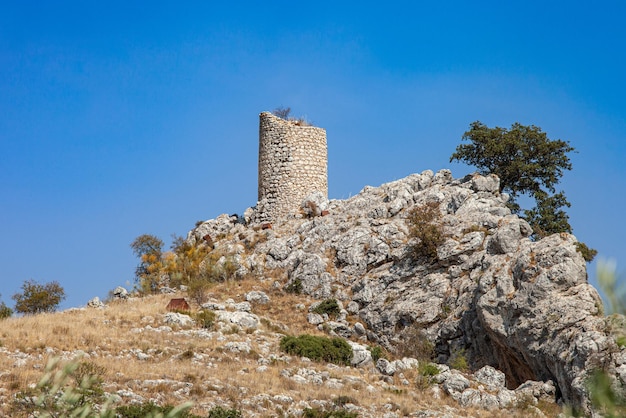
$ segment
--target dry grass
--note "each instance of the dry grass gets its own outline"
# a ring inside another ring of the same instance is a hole
[[[243,330],[220,337],[217,332],[211,337],[200,337],[189,330],[176,329],[172,332],[159,332],[145,328],[149,325],[155,329],[163,325],[162,319],[169,299],[186,295],[159,295],[126,301],[112,302],[104,309],[83,309],[0,320],[0,416],[9,416],[12,396],[40,380],[48,358],[60,356],[68,362],[81,352],[85,353],[81,361],[88,361],[103,370],[104,390],[112,394],[120,390],[132,390],[135,394],[162,404],[179,404],[187,400],[194,401],[194,413],[204,414],[215,405],[240,408],[250,412],[255,409],[258,416],[275,416],[275,410],[263,410],[270,404],[249,401],[260,395],[288,395],[296,402],[318,400],[331,401],[341,395],[352,397],[358,405],[371,411],[373,416],[383,413],[385,404],[405,415],[420,409],[444,411],[452,406],[458,414],[475,417],[491,417],[499,414],[486,411],[461,408],[448,397],[435,398],[426,390],[421,390],[414,384],[402,385],[399,377],[387,384],[374,369],[358,369],[305,362],[293,357],[288,361],[280,358],[279,341],[283,333],[298,334],[323,334],[306,322],[306,310],[297,310],[295,305],[304,304],[307,308],[313,301],[305,297],[272,289],[272,279],[262,282],[248,279],[214,284],[210,295],[220,303],[231,297],[239,303],[250,290],[262,290],[270,296],[271,302],[266,305],[254,305],[253,312],[262,318],[262,327],[252,332]],[[322,385],[308,384],[303,385],[281,375],[285,369],[294,375],[301,368],[325,371],[345,385],[339,390]],[[250,353],[229,352],[224,346],[231,341],[249,343]],[[403,374],[409,382],[415,382],[417,371],[408,371]],[[263,358],[266,368],[263,372],[256,370],[261,364],[258,358]],[[270,360],[273,353],[280,359]]]

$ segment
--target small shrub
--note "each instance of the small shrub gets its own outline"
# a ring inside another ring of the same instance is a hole
[[[116,418],[144,418],[148,417],[153,418],[159,417],[170,418],[203,418],[199,416],[188,412],[189,405],[179,407],[175,407],[170,405],[161,406],[157,405],[152,402],[146,402],[148,403],[120,406],[115,409]]]
[[[286,120],[290,117],[291,109],[290,107],[286,107],[286,108],[281,106],[273,110],[272,113],[273,115],[282,119]]]
[[[216,319],[216,315],[213,311],[207,310],[205,311],[200,311],[195,314],[194,318],[196,322],[201,328],[206,329],[213,329]]]
[[[238,334],[240,330],[240,328],[236,325],[233,324],[227,329],[221,331],[226,335],[231,335]]]
[[[589,247],[585,244],[581,242],[577,242],[576,245],[577,251],[581,254],[583,258],[586,262],[590,262],[594,259],[598,252],[598,251]]]
[[[207,418],[241,418],[243,417],[242,413],[238,410],[234,409],[226,409],[220,406],[216,406],[209,411]]]
[[[195,355],[194,351],[190,348],[189,348],[180,354],[180,359],[187,360],[193,359]]]
[[[469,367],[465,354],[465,350],[463,349],[453,353],[449,360],[449,366],[455,369],[462,371],[468,371]]]
[[[206,302],[208,298],[207,296],[211,283],[203,277],[197,277],[197,276],[190,279],[187,285],[187,294],[189,295],[190,299],[200,306]]]
[[[431,385],[432,381],[431,380],[432,377],[440,373],[438,369],[435,364],[431,363],[421,362],[418,369],[419,374],[417,375],[415,383],[418,389],[424,390],[428,389]]]
[[[375,363],[381,358],[387,358],[381,346],[373,346],[373,347],[369,347],[369,350],[371,354],[373,362]]]
[[[8,318],[12,316],[14,311],[3,302],[1,302],[0,305],[0,320]]]
[[[301,279],[294,279],[286,286],[285,290],[287,293],[300,294],[302,293],[303,287]]]
[[[346,395],[341,395],[334,399],[333,400],[333,405],[336,407],[343,407],[347,404],[351,404],[358,405],[358,401],[354,398]]]
[[[104,380],[104,376],[106,372],[105,368],[89,361],[80,362],[72,375],[78,393],[82,396],[84,400],[88,399],[92,402],[100,402],[104,400],[104,391],[102,387]]]
[[[415,257],[424,257],[432,261],[437,260],[437,248],[444,242],[445,238],[440,218],[439,203],[435,202],[431,202],[421,206],[417,206],[410,210],[407,219],[409,230],[409,236],[418,240],[412,247],[412,252]]]
[[[341,365],[348,365],[352,357],[352,350],[349,344],[342,338],[331,338],[315,336],[305,334],[297,337],[291,336],[286,336],[281,339],[280,344],[280,348],[289,354],[305,357],[317,361],[324,361]]]
[[[327,299],[323,301],[313,309],[313,312],[321,315],[326,314],[330,317],[337,317],[340,312],[339,306],[336,299]]]
[[[357,418],[358,414],[355,412],[349,412],[344,409],[340,409],[329,411],[324,410],[319,408],[305,408],[302,417],[305,418]]]
[[[421,363],[419,367],[419,371],[420,375],[425,376],[434,376],[439,374],[440,372],[436,365],[432,363]]]

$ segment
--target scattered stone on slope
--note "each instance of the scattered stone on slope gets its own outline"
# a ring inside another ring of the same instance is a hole
[[[261,291],[250,291],[245,295],[246,301],[251,302],[249,303],[268,304],[270,301],[270,299],[267,295],[267,294]]]
[[[169,312],[164,315],[164,322],[169,325],[172,325],[182,327],[189,327],[195,325],[195,321],[188,315],[173,312]]]
[[[87,306],[87,307],[92,308],[103,308],[106,306],[105,305],[100,299],[97,295],[96,297],[95,297],[88,301]]]
[[[115,298],[120,299],[127,299],[129,296],[129,292],[124,288],[125,287],[119,286],[115,288],[112,293]]]

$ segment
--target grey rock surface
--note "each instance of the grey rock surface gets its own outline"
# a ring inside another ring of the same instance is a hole
[[[250,273],[263,277],[277,271],[281,272],[278,288],[321,300],[332,297],[342,300],[346,309],[340,320],[355,316],[360,326],[335,326],[333,333],[347,337],[354,334],[395,353],[408,340],[416,336],[429,341],[439,362],[444,363],[462,355],[479,381],[488,388],[502,388],[487,396],[477,392],[464,393],[464,379],[447,370],[456,380],[441,385],[467,404],[505,405],[513,393],[503,391],[503,377],[509,392],[527,381],[553,382],[556,396],[589,414],[590,410],[589,395],[583,383],[600,359],[617,383],[626,384],[626,353],[618,348],[602,311],[602,302],[596,290],[588,283],[585,261],[577,250],[578,239],[570,234],[555,234],[536,241],[529,239],[532,231],[527,222],[513,214],[506,205],[509,197],[499,192],[499,179],[494,176],[471,175],[455,180],[448,169],[436,173],[426,171],[375,187],[367,186],[352,198],[325,202],[329,215],[286,219],[264,231],[255,222],[261,206],[246,211],[247,227],[225,215],[203,223],[187,235],[190,243],[200,242],[205,235],[229,237],[213,243],[218,248],[251,248],[237,253],[239,262]],[[407,217],[411,210],[432,202],[438,205],[438,224],[444,237],[433,258],[416,256],[412,248],[420,241],[410,233]]]
[[[124,287],[120,286],[117,286],[113,291],[113,295],[115,298],[122,299],[126,299],[129,297],[129,293]]]
[[[189,327],[194,325],[195,321],[188,315],[173,312],[169,312],[164,315],[164,322],[168,325],[173,325],[183,327]]]
[[[103,308],[106,306],[105,305],[100,299],[97,295],[96,297],[95,297],[88,301],[87,306],[87,307],[94,308]]]
[[[247,301],[251,303],[266,304],[270,302],[270,300],[269,296],[265,293],[261,291],[250,291],[245,295],[246,301]]]

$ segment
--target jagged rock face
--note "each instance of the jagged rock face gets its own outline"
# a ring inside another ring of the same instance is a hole
[[[506,206],[507,196],[499,192],[498,177],[473,175],[454,180],[447,169],[436,173],[428,171],[376,187],[365,187],[358,195],[343,201],[315,202],[328,210],[327,216],[291,218],[263,232],[254,224],[245,226],[225,216],[204,223],[189,234],[188,241],[199,242],[205,234],[231,237],[214,243],[216,248],[227,249],[243,245],[252,248],[248,253],[238,253],[242,271],[264,277],[274,275],[285,289],[295,289],[320,299],[332,297],[342,300],[367,328],[367,338],[392,349],[408,332],[417,328],[434,344],[438,361],[444,362],[452,356],[463,352],[474,371],[489,364],[505,373],[507,387],[514,388],[528,380],[555,381],[558,394],[567,402],[588,411],[589,405],[584,382],[589,371],[601,364],[626,384],[626,354],[618,349],[613,338],[608,335],[600,297],[595,289],[587,283],[585,262],[576,249],[576,238],[568,234],[556,234],[535,242],[529,239],[532,230],[526,221],[512,214]],[[411,235],[406,219],[411,208],[429,203],[437,202],[444,240],[437,248],[435,259],[415,256],[411,246],[417,243]],[[254,220],[254,208],[247,211],[246,218]]]

